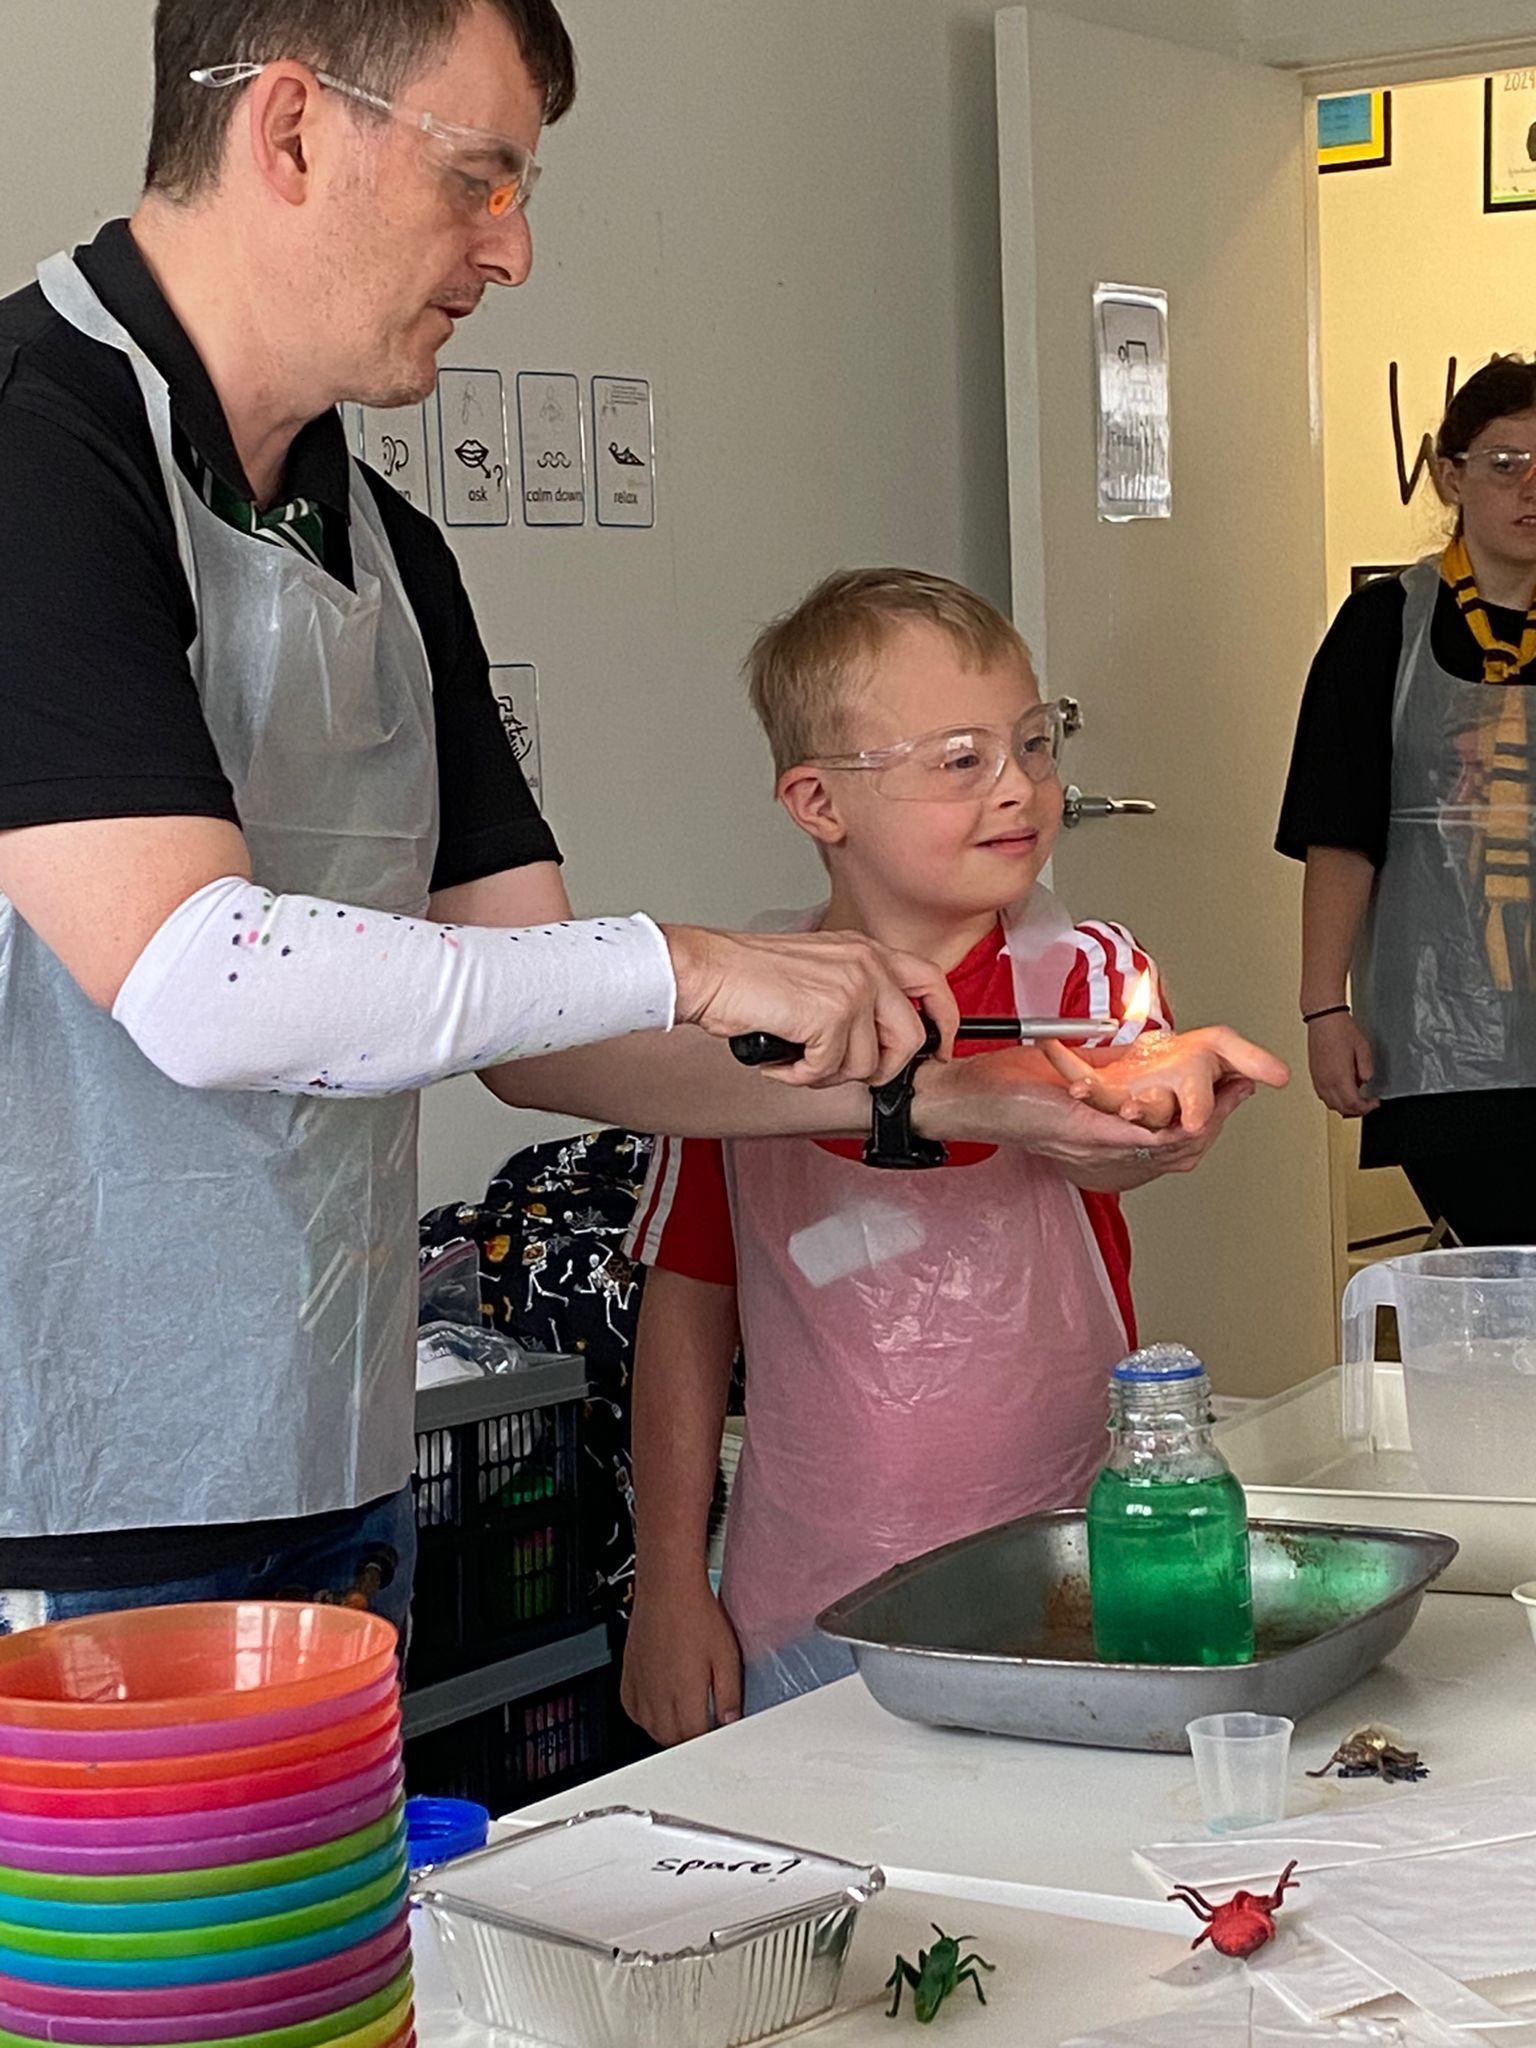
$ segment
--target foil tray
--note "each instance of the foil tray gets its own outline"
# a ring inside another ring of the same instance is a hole
[[[646,1811],[614,1806],[535,1828],[444,1868],[413,1891],[431,1912],[450,1979],[468,2017],[541,2048],[738,2048],[824,2015],[835,2003],[859,1908],[885,1886],[879,1870]]]
[[[847,1644],[870,1694],[889,1712],[914,1722],[1053,1742],[1165,1752],[1187,1751],[1186,1722],[1209,1712],[1254,1711],[1300,1718],[1342,1693],[1376,1667],[1407,1634],[1428,1587],[1457,1554],[1454,1539],[1435,1533],[1295,1521],[1250,1520],[1250,1549],[1257,1655],[1248,1665],[1171,1666],[1100,1663],[1093,1654],[1085,1515],[1073,1510],[1024,1517],[909,1561],[836,1603],[818,1619],[824,1633]]]

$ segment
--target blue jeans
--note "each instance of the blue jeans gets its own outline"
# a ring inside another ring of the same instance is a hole
[[[0,1590],[0,1636],[48,1622],[88,1615],[159,1605],[304,1597],[327,1594],[339,1600],[346,1596],[371,1553],[393,1552],[398,1560],[392,1581],[375,1596],[371,1608],[395,1625],[404,1642],[417,1549],[417,1530],[413,1487],[408,1486],[371,1509],[358,1509],[354,1518],[321,1539],[270,1554],[253,1565],[232,1566],[198,1577],[86,1592],[60,1593]]]

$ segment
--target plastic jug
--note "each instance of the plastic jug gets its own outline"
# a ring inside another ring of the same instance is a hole
[[[1343,1426],[1345,1438],[1356,1443],[1372,1438],[1376,1308],[1390,1304],[1397,1312],[1411,1446],[1425,1482],[1439,1492],[1536,1498],[1536,1246],[1443,1249],[1396,1258],[1363,1269],[1350,1280],[1343,1297]]]

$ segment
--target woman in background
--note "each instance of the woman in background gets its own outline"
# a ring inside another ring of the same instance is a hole
[[[1536,1242],[1536,968],[1533,964],[1530,688],[1536,674],[1536,364],[1505,356],[1480,369],[1456,392],[1436,439],[1435,484],[1457,517],[1449,545],[1396,576],[1369,583],[1346,599],[1314,660],[1302,704],[1277,841],[1280,852],[1305,861],[1301,998],[1314,1089],[1329,1108],[1363,1121],[1361,1165],[1401,1165],[1430,1217],[1444,1217],[1461,1243]]]

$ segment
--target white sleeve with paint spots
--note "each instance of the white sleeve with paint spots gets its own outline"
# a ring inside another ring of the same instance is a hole
[[[112,1013],[150,1062],[185,1087],[303,1094],[388,1095],[498,1063],[673,1025],[676,990],[666,940],[649,918],[597,919],[517,930],[443,925],[296,895],[275,896],[237,877],[212,882],[181,905],[155,934],[122,986]]]

